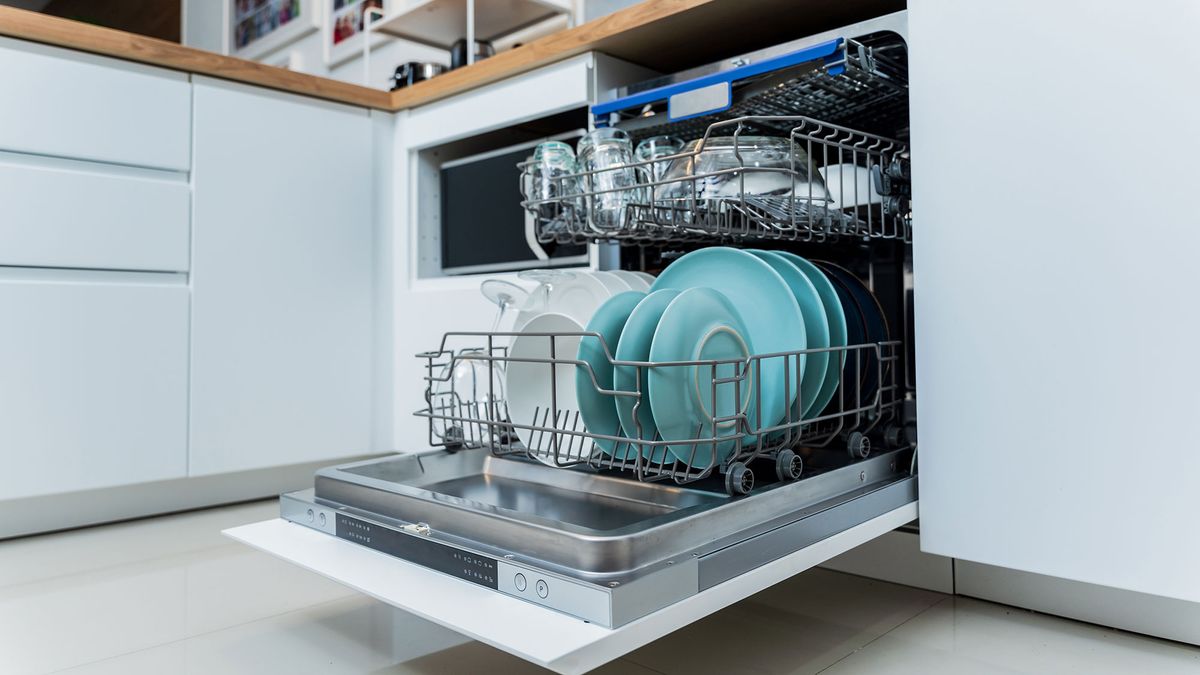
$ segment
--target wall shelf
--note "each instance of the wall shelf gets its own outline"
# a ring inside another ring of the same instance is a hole
[[[489,41],[562,14],[570,14],[571,10],[569,3],[552,0],[485,0],[471,4],[467,0],[425,0],[384,17],[371,26],[371,31],[443,49],[450,49],[455,42],[467,34],[468,6],[474,4],[474,32],[476,39]]]

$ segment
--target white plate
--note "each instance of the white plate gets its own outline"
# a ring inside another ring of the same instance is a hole
[[[635,271],[631,273],[645,280],[648,284],[653,284],[655,280],[655,276],[643,271]]]
[[[570,363],[558,363],[552,368],[550,364],[509,360],[505,370],[505,388],[509,418],[514,425],[541,426],[570,430],[578,419],[578,404],[575,392],[575,366]],[[531,319],[514,339],[508,353],[510,359],[533,358],[549,358],[551,354],[551,338],[530,333],[581,333],[584,327],[571,316],[555,313],[543,313]],[[517,428],[516,434],[538,460],[551,465],[556,464],[555,451],[550,434]],[[553,338],[555,359],[562,361],[574,361],[578,352],[581,336]],[[591,448],[591,443],[574,443],[562,442],[559,446],[558,463],[585,460]],[[557,413],[550,412],[552,401]],[[552,381],[556,383],[552,394]]]
[[[519,331],[533,319],[541,314],[548,313],[562,314],[572,318],[581,326],[586,325],[597,308],[613,294],[605,283],[595,276],[585,271],[576,271],[569,277],[550,281],[548,290],[545,286],[540,286],[532,292],[518,314],[514,323],[514,331]]]
[[[653,279],[647,275],[643,278],[644,273],[640,273],[624,270],[612,270],[610,273],[617,276],[627,283],[631,288],[631,290],[642,292],[648,292]]]
[[[613,295],[630,290],[640,290],[632,287],[623,277],[612,271],[592,271],[591,274],[598,279],[610,290]]]

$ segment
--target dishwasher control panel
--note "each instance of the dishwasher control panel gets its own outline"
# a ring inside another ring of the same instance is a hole
[[[418,534],[411,534],[338,512],[335,536],[464,580],[497,590],[497,563],[495,559],[436,542]]]

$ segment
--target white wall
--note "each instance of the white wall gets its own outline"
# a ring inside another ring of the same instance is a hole
[[[211,0],[182,0],[182,23],[181,38],[184,45],[215,52],[223,52],[223,3]]]

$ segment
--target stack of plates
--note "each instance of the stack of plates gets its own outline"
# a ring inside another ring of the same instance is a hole
[[[633,460],[639,453],[654,464],[676,461],[700,470],[728,458],[740,440],[745,444],[783,434],[782,428],[872,403],[879,386],[879,364],[872,349],[845,349],[849,346],[888,340],[887,322],[873,294],[854,274],[831,263],[810,261],[792,253],[715,247],[694,251],[671,264],[657,279],[644,273],[623,271],[578,271],[550,274],[520,311],[504,377],[509,418],[515,425],[574,430],[587,429],[601,451],[619,460]],[[588,460],[589,443],[551,444],[552,433],[518,428],[516,433],[534,456],[551,465]],[[666,441],[666,445],[647,446],[618,442],[617,438]],[[803,350],[808,353],[783,356],[763,356]],[[653,363],[638,367],[613,363]]]
[[[872,399],[879,380],[871,363],[858,364],[842,350],[846,345],[887,340],[886,322],[870,291],[851,273],[828,263],[814,263],[789,253],[713,247],[695,251],[670,264],[647,291],[631,291],[615,294],[595,307],[584,329],[601,337],[583,336],[576,344],[581,367],[575,369],[572,398],[588,431],[596,435],[668,441],[669,445],[635,447],[600,438],[596,446],[616,459],[627,460],[639,452],[653,463],[675,460],[698,469],[727,458],[740,438],[749,443],[758,439],[744,430],[764,430],[817,417],[824,411],[852,408],[857,391],[864,403]],[[838,388],[847,373],[859,373],[860,387]],[[750,358],[753,356],[805,350],[828,350],[786,357]],[[510,411],[516,386],[524,386],[511,376],[516,363],[509,366]],[[560,379],[555,387],[560,410],[567,381]],[[617,362],[654,362],[654,367],[613,366]],[[697,361],[721,361],[718,366],[685,364]],[[543,330],[549,318],[525,328]],[[540,374],[549,383],[549,372]]]
[[[520,309],[513,328],[520,333],[513,339],[508,352],[510,359],[504,370],[504,384],[509,419],[515,424],[556,428],[571,428],[573,418],[579,415],[581,405],[576,395],[576,368],[560,362],[574,359],[581,346],[580,334],[600,308],[617,296],[648,292],[655,277],[641,272],[618,271],[554,270],[541,277],[542,282]],[[566,458],[547,443],[538,444],[539,439],[549,439],[548,435],[518,429],[518,436],[537,458],[551,464],[582,460],[587,457]],[[523,360],[552,358],[561,361],[557,364]],[[615,349],[615,340],[609,349]]]

